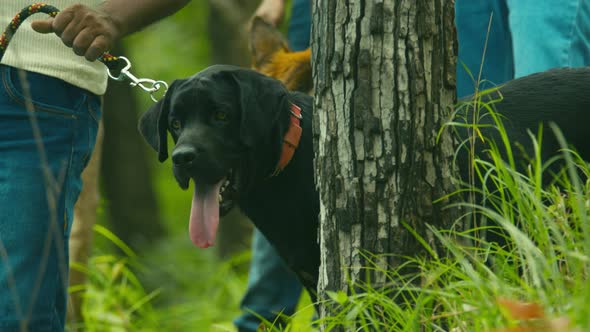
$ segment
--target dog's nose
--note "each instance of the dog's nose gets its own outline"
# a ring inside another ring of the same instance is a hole
[[[197,153],[195,147],[186,146],[182,146],[175,149],[172,154],[172,160],[175,166],[182,166],[186,167],[191,165],[196,157]]]

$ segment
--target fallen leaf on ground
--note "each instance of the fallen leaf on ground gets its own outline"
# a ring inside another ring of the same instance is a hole
[[[504,310],[508,316],[507,318],[519,321],[519,325],[512,327],[493,330],[492,332],[577,332],[580,330],[572,328],[569,318],[563,316],[556,318],[547,318],[544,310],[540,304],[529,302],[521,302],[503,298],[499,298],[497,302],[500,308]]]

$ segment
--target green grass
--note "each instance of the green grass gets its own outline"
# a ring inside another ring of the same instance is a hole
[[[227,262],[219,262],[212,254],[199,254],[191,243],[178,239],[172,238],[157,244],[150,250],[139,255],[133,252],[111,233],[102,226],[95,226],[95,232],[117,246],[125,254],[112,254],[112,248],[97,248],[87,267],[76,265],[72,267],[83,271],[88,275],[89,283],[85,286],[86,294],[82,312],[86,319],[81,326],[70,326],[71,330],[90,331],[232,331],[231,320],[239,314],[238,302],[245,288],[246,275],[236,273],[233,265],[242,263],[250,257],[248,253],[238,256]],[[79,287],[74,287],[71,291],[79,290]]]
[[[68,327],[74,331],[235,331],[232,322],[239,314],[239,301],[245,290],[247,275],[234,267],[248,261],[250,257],[249,251],[234,257],[230,261],[220,262],[213,252],[202,252],[186,239],[186,234],[169,238],[154,245],[149,251],[143,252],[139,255],[135,253],[104,227],[96,225],[94,230],[98,236],[105,239],[98,243],[110,243],[119,249],[115,254],[112,246],[97,247],[87,267],[74,263],[73,268],[86,272],[89,282],[84,286],[71,287],[70,291],[87,290],[82,310],[86,321]],[[313,310],[308,297],[304,296],[293,331],[304,331],[311,320]]]

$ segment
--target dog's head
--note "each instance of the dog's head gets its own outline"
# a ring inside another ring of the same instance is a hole
[[[219,204],[218,197],[222,186],[231,172],[243,168],[247,158],[258,158],[257,151],[273,149],[280,150],[281,139],[284,129],[276,128],[281,116],[288,121],[288,116],[283,111],[289,107],[288,95],[283,85],[278,81],[251,70],[233,66],[217,65],[208,68],[191,77],[174,81],[163,98],[148,110],[141,118],[139,124],[140,132],[146,140],[158,153],[160,162],[168,158],[167,136],[169,131],[175,143],[171,156],[175,178],[183,189],[187,189],[191,178],[195,181],[195,189],[191,209],[190,228],[191,238],[198,247],[207,247],[213,244],[219,217]],[[269,170],[258,170],[270,172],[273,165],[269,165]]]

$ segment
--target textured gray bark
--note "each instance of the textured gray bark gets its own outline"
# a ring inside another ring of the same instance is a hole
[[[314,82],[316,96],[314,126],[316,153],[316,180],[320,196],[320,242],[322,253],[319,286],[319,298],[325,298],[327,290],[348,290],[349,281],[368,277],[360,268],[366,263],[362,252],[395,254],[379,260],[378,266],[384,269],[400,266],[402,256],[421,254],[424,250],[402,223],[406,223],[431,243],[434,237],[427,230],[426,224],[448,229],[455,218],[453,210],[441,210],[448,202],[432,203],[454,189],[450,179],[454,145],[449,132],[445,131],[440,140],[436,141],[439,128],[448,118],[455,94],[455,62],[454,1],[447,0],[314,0],[312,42]],[[384,276],[372,274],[369,279],[377,286],[384,282]],[[324,307],[321,314],[327,315]]]

